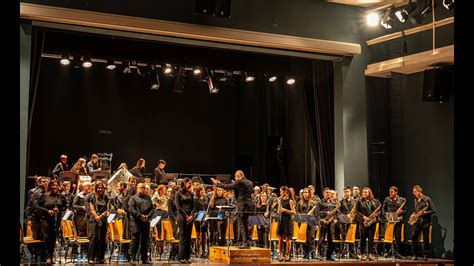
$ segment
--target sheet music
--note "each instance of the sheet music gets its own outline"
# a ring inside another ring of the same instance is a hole
[[[68,220],[73,213],[73,211],[69,210],[67,210],[62,219],[64,221]]]
[[[153,218],[150,223],[150,227],[155,227],[157,225],[161,218],[161,216],[157,216]]]
[[[111,213],[107,218],[107,223],[109,224],[114,222],[116,215],[115,213]]]

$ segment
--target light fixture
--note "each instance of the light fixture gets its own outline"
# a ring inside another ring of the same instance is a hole
[[[196,76],[197,75],[201,73],[201,70],[198,68],[197,68],[193,70],[193,72]]]
[[[68,65],[70,64],[69,55],[67,54],[63,54],[61,57],[60,63],[63,65]]]
[[[404,23],[409,17],[410,13],[411,13],[416,10],[417,6],[418,5],[414,2],[410,2],[405,8],[394,13],[400,22]]]
[[[154,64],[149,64],[149,77],[151,85],[150,89],[151,88],[153,90],[158,90],[160,87],[160,82],[158,73]]]
[[[255,76],[247,74],[246,72],[245,74],[245,81],[247,82],[251,82],[255,80]]]
[[[86,68],[89,68],[93,65],[92,64],[90,57],[86,56],[84,56],[82,60],[82,66]]]
[[[386,10],[385,14],[380,23],[383,27],[387,29],[391,29],[393,25],[395,17],[395,11],[394,13],[395,7],[396,6],[392,5]]]
[[[114,59],[107,59],[107,63],[106,68],[110,70],[112,70],[116,68],[115,62]]]
[[[180,66],[177,74],[175,78],[174,87],[174,92],[183,92],[183,91],[185,84],[185,77],[184,72],[185,74],[185,68]]]
[[[373,27],[378,25],[379,23],[380,18],[379,17],[378,13],[374,12],[373,12],[367,15],[367,24],[368,26],[372,26]]]
[[[295,83],[295,79],[291,78],[290,77],[287,81],[287,84],[292,85]]]
[[[269,78],[269,82],[274,82],[277,78],[277,76],[272,76]]]
[[[213,72],[206,69],[206,73],[207,75],[206,80],[208,85],[209,93],[214,94],[215,94],[219,91],[218,87],[214,85],[214,83],[212,79]]]
[[[453,8],[454,10],[454,0],[443,0],[443,6],[447,9],[451,11]]]
[[[166,67],[164,69],[164,73],[166,74],[170,74],[172,71],[171,65],[170,64],[166,64]]]
[[[436,2],[431,2],[433,1],[431,0],[425,0],[425,4],[423,10],[419,13],[411,17],[410,18],[411,22],[416,25],[417,25],[421,24],[426,17],[433,11],[432,4],[433,3],[434,3],[434,8],[438,7],[437,6]]]

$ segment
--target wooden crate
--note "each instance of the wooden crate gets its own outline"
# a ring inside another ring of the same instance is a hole
[[[271,250],[264,248],[253,247],[250,249],[240,249],[236,247],[230,247],[230,250],[228,251],[227,247],[211,246],[210,249],[210,258],[209,256],[211,262],[218,262],[230,264],[247,263],[271,263]]]

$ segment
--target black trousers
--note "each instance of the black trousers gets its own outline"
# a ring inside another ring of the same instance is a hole
[[[327,234],[328,248],[327,247],[326,257],[327,259],[331,257],[333,252],[334,252],[335,246],[334,248],[333,238],[331,230],[331,224],[324,225],[326,224],[321,223],[320,236],[318,243],[319,247],[319,254],[323,253],[322,252],[322,244],[324,243],[326,234]]]
[[[186,222],[186,218],[180,215],[178,215],[177,224],[178,222],[178,226],[179,252],[179,259],[183,259],[188,260],[190,259],[191,249],[191,240],[192,228],[193,222]]]
[[[362,224],[360,224],[361,242],[360,240],[361,246],[361,254],[366,254],[366,246],[367,240],[366,240],[368,237],[368,252],[371,253],[373,252],[374,234],[375,236],[376,223],[374,223],[368,227],[366,227]]]
[[[43,239],[43,235],[41,225],[41,221],[38,217],[38,219],[32,219],[32,224],[31,226],[33,237],[36,240],[41,240]]]
[[[258,244],[257,242],[258,247],[263,247],[261,248],[268,247],[268,228],[266,228],[263,226],[258,226],[258,231],[257,229],[258,237]]]
[[[311,252],[313,252],[315,238],[314,229],[315,231],[314,227],[308,224],[307,227],[306,236],[307,242],[303,244],[303,249],[305,256],[309,256]]]
[[[351,224],[350,223],[344,224],[345,223],[340,223],[340,225],[341,239],[345,241],[346,239],[347,233]],[[349,245],[349,253],[351,254],[355,254],[354,245]],[[356,230],[356,235],[357,233],[358,230]]]
[[[219,224],[219,221],[212,220],[210,223],[210,243],[213,245],[225,246],[226,245],[226,241],[227,219],[223,220],[221,224]]]
[[[423,254],[424,256],[428,256],[430,252],[429,249],[429,231],[430,223],[416,223],[413,225],[412,236],[412,249],[414,257],[419,255],[419,241],[418,239],[421,233],[423,233]]]
[[[88,259],[96,261],[103,261],[105,256],[106,245],[107,229],[107,225],[108,227],[106,216],[101,220],[102,224],[101,226],[95,221],[89,221],[89,240]]]
[[[45,247],[47,257],[53,259],[55,244],[59,229],[60,219],[56,222],[56,226],[54,220],[48,217],[49,218],[44,218],[41,222],[41,230]]]
[[[88,235],[87,228],[88,230],[88,216],[84,214],[75,214],[74,219],[75,226],[78,232],[77,236],[80,237],[87,237]]]
[[[239,230],[239,234],[241,235],[241,239],[243,243],[243,244],[247,244],[250,245],[250,239],[248,218],[250,213],[253,209],[253,203],[251,202],[240,202],[238,206],[237,211],[238,211],[237,215],[237,219]]]
[[[130,220],[131,237],[132,235],[130,251],[131,260],[136,260],[136,255],[138,251],[138,247],[140,246],[140,252],[142,261],[148,260],[148,249],[150,229],[150,225],[149,221],[145,222],[141,221],[134,221]]]
[[[394,237],[395,241],[394,242],[394,249],[396,253],[399,253],[401,245],[402,239],[402,226],[403,222],[399,222],[395,224],[394,229]]]

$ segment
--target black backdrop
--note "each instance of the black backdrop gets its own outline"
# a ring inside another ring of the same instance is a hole
[[[229,174],[238,169],[244,169],[249,177],[257,183],[268,182],[275,186],[288,185],[298,188],[314,183],[320,191],[322,184],[333,184],[334,176],[333,166],[323,177],[316,173],[320,168],[314,158],[314,136],[309,129],[303,88],[320,84],[326,80],[329,85],[323,89],[332,90],[332,62],[326,64],[331,70],[327,78],[319,76],[317,84],[313,82],[313,61],[302,59],[168,44],[56,31],[48,31],[43,35],[37,33],[43,30],[36,27],[34,36],[45,36],[43,52],[59,54],[63,52],[102,58],[112,58],[209,67],[257,72],[257,81],[248,83],[237,79],[217,83],[221,91],[217,94],[210,94],[206,83],[200,82],[190,71],[187,76],[184,92],[173,92],[173,78],[160,73],[161,89],[151,90],[147,78],[132,74],[122,74],[122,66],[112,71],[105,69],[105,64],[96,63],[89,69],[74,66],[75,62],[68,66],[62,66],[57,59],[41,58],[38,85],[34,99],[35,85],[31,89],[30,114],[32,118],[28,159],[28,175],[46,175],[57,162],[60,154],[68,154],[70,166],[80,157],[96,152],[114,153],[113,166],[114,170],[122,161],[132,167],[140,156],[147,160],[147,172],[151,173],[159,158],[167,160],[167,172],[214,174],[220,173]],[[277,82],[269,83],[265,74],[279,74]],[[294,76],[298,80],[292,87],[286,84],[286,76]],[[327,145],[333,150],[333,139],[329,139]],[[40,43],[42,38],[38,37],[35,42]],[[326,100],[332,101],[332,96]],[[315,112],[314,107],[309,112]]]

